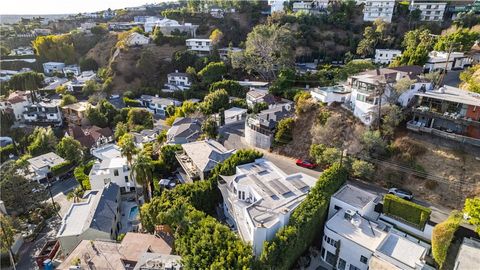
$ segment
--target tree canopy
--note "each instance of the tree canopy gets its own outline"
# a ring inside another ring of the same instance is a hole
[[[404,48],[402,55],[394,60],[391,65],[393,67],[408,65],[418,65],[423,66],[428,58],[428,54],[433,48],[435,40],[431,33],[428,29],[420,30],[422,29],[416,29],[407,32],[404,37],[402,44]]]
[[[435,51],[449,51],[450,47],[452,48],[452,51],[457,51],[464,52],[469,51],[474,44],[476,40],[480,39],[480,33],[464,28],[460,28],[452,33],[445,34],[440,36],[434,46]]]
[[[55,61],[64,62],[68,64],[72,64],[75,63],[76,57],[74,45],[70,35],[66,34],[62,35],[53,35],[39,36],[31,43],[36,53],[42,61]]]
[[[28,152],[33,156],[37,156],[43,154],[54,151],[57,144],[57,139],[51,127],[44,128],[42,127],[36,127],[31,135],[29,136],[30,144],[27,148]]]
[[[74,164],[78,164],[83,160],[84,152],[84,148],[80,143],[80,142],[69,136],[64,136],[56,146],[56,153],[60,156]]]
[[[208,114],[217,113],[222,107],[223,109],[228,108],[229,102],[229,97],[227,92],[223,89],[220,89],[206,95],[201,105],[202,109],[203,110],[205,114]]]

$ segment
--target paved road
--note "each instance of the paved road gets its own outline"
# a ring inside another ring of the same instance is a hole
[[[257,149],[264,153],[264,157],[272,162],[286,173],[289,174],[298,172],[302,172],[317,178],[321,175],[321,170],[312,170],[296,166],[294,159],[273,153],[267,151],[262,149]],[[228,149],[234,149],[253,148],[247,145],[243,137],[244,131],[243,123],[222,128],[219,132],[222,134],[224,146]],[[432,212],[430,220],[435,223],[439,223],[447,218],[452,209],[438,205],[435,205],[425,201],[414,199],[414,202],[432,209]],[[373,184],[357,180],[349,180],[349,183],[382,196],[387,193],[387,189]],[[464,227],[472,229],[473,227],[465,223]]]
[[[443,84],[446,85],[456,87],[460,84],[459,74],[463,71],[461,70],[451,70],[453,71],[448,71],[445,77]]]

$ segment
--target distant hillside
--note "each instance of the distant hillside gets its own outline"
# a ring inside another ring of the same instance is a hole
[[[51,14],[43,15],[45,14],[39,15],[41,14],[35,15],[1,15],[0,13],[0,22],[6,24],[13,24],[19,22],[22,18],[31,19],[35,17],[41,17],[49,20],[62,19],[72,14]]]

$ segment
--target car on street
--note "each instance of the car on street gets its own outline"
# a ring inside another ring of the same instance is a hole
[[[413,198],[413,193],[410,191],[404,189],[396,188],[390,188],[388,191],[388,193],[396,196],[400,198],[408,200],[412,200]]]
[[[317,165],[316,164],[306,160],[301,159],[297,159],[296,161],[296,165],[302,167],[310,169],[314,169]]]

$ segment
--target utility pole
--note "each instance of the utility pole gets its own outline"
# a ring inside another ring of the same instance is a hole
[[[448,66],[450,59],[451,54],[453,50],[453,46],[460,44],[457,42],[450,42],[448,52],[446,61],[444,70],[440,77],[438,81],[438,86],[440,86],[442,85],[448,69]],[[452,69],[453,67],[453,60],[452,62]]]
[[[53,196],[51,190],[51,179],[53,178],[53,174],[50,172],[48,173],[47,174],[47,185],[49,193],[52,203],[53,208],[55,212],[60,219],[62,218],[57,210]]]

